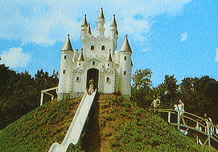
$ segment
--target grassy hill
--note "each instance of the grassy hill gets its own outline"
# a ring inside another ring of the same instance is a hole
[[[171,151],[198,152],[207,151],[207,147],[203,148],[198,145],[194,141],[180,133],[173,127],[168,125],[164,120],[157,115],[152,114],[137,106],[132,102],[123,100],[121,97],[113,95],[100,95],[98,100],[94,104],[87,124],[81,140],[79,146],[75,147],[68,147],[71,149],[78,151],[92,151],[96,152],[100,151],[104,152],[117,151],[126,151],[131,152],[140,151],[153,152],[158,151],[162,152],[167,151]],[[46,104],[34,110],[8,126],[4,129],[0,131],[0,152],[25,152],[29,151],[34,152],[44,152],[48,151],[53,142],[57,142],[61,143],[71,122],[81,99],[81,98],[80,98],[58,102],[56,100]]]

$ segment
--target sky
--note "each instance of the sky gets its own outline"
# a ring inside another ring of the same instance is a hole
[[[60,59],[60,50],[66,38],[67,34],[70,34],[73,49],[79,48],[80,49],[82,45],[80,39],[80,26],[85,14],[87,15],[87,19],[91,26],[93,33],[95,30],[96,20],[102,6],[103,8],[106,21],[105,26],[106,30],[105,34],[107,37],[112,17],[115,13],[118,26],[119,37],[118,42],[118,52],[125,35],[127,34],[133,53],[132,57],[133,63],[133,74],[136,69],[151,69],[153,73],[152,76],[153,85],[156,86],[162,83],[165,75],[172,75],[174,74],[179,84],[184,77],[200,77],[208,74],[212,78],[217,79],[217,62],[218,58],[217,39],[217,2],[212,0],[139,0],[135,1],[125,0],[109,0],[105,1],[101,0],[55,0],[51,1],[41,0],[22,0],[22,2],[18,0],[0,0],[0,54],[1,58],[0,63],[5,65],[18,72],[28,71],[33,76],[39,69],[43,69],[51,74],[54,69],[59,71]]]

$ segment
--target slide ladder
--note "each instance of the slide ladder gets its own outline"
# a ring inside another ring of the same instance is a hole
[[[60,144],[56,142],[52,144],[52,145],[49,150],[49,152],[66,152],[68,148],[68,147],[71,143],[74,145],[76,145],[78,142],[84,126],[90,110],[93,102],[96,95],[97,90],[90,95],[89,96],[86,90],[85,92],[80,103],[78,108],[72,121],[68,130],[62,143]]]

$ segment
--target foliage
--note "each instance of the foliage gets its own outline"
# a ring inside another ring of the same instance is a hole
[[[132,100],[142,107],[148,108],[153,100],[158,97],[160,98],[161,104],[160,108],[171,108],[172,110],[174,104],[177,104],[180,99],[184,102],[186,111],[191,112],[202,117],[205,112],[212,118],[215,123],[216,120],[216,103],[217,97],[216,93],[217,89],[217,81],[214,79],[208,77],[210,76],[203,76],[200,78],[195,78],[189,77],[183,79],[181,84],[178,83],[174,75],[168,76],[170,75],[165,75],[164,81],[159,86],[155,87],[151,87],[151,70],[147,69],[143,70],[137,70],[133,76],[132,96]]]
[[[37,71],[37,73],[34,78],[26,71],[21,73],[17,73],[4,65],[0,65],[0,93],[1,91],[0,98],[0,129],[5,127],[5,126],[21,117],[23,115],[32,110],[38,106],[39,106],[40,97],[40,93],[42,89],[44,89],[52,87],[57,86],[58,80],[59,79],[55,76],[49,76],[47,72],[43,72],[43,70]],[[45,96],[45,101],[50,99]]]
[[[181,134],[173,127],[168,125],[160,116],[149,113],[146,109],[138,107],[134,102],[128,101],[119,96],[107,95],[100,95],[99,100],[93,108],[94,112],[91,116],[90,126],[87,131],[89,135],[85,145],[81,140],[81,144],[74,146],[73,145],[69,146],[68,151],[75,151],[88,150],[92,149],[92,151],[146,151],[150,152],[161,151],[195,151],[197,152],[206,151],[206,148],[200,146],[195,143],[195,141]],[[79,102],[81,98],[80,99],[66,100],[59,102],[56,101],[50,102],[32,111],[13,123],[9,125],[4,129],[0,131],[0,151],[8,152],[15,151],[24,152],[28,151],[37,152],[41,152],[48,151],[53,142],[62,142],[63,139],[72,120]]]
[[[146,103],[150,103],[152,99],[152,89],[150,88],[152,84],[151,77],[152,71],[150,69],[147,69],[143,70],[136,70],[135,74],[133,76],[132,96],[132,100],[136,102],[139,106],[146,106]]]
[[[56,100],[47,103],[42,106],[35,109],[23,116],[19,119],[0,131],[0,151],[9,152],[15,151],[24,152],[28,151],[35,152],[47,152],[52,144],[52,143],[57,142],[61,143],[63,139],[72,120],[72,117],[75,113],[77,105],[78,107],[78,102],[81,98],[72,100],[64,101],[59,102]]]
[[[179,89],[178,91],[179,85],[177,85],[177,81],[174,75],[170,76],[169,75],[165,75],[165,78],[163,83],[156,88],[154,88],[158,96],[160,96],[160,98],[162,103],[162,107],[165,108],[169,107],[173,107],[173,105],[178,103],[179,97]]]
[[[105,133],[105,135],[111,134],[109,137],[104,136],[103,141],[106,138],[110,141],[110,151],[146,151],[150,152],[161,151],[179,151],[183,152],[190,151],[195,151],[197,152],[206,151],[207,148],[201,146],[196,144],[195,141],[189,138],[178,132],[175,128],[171,126],[163,120],[160,116],[149,113],[146,109],[138,107],[134,102],[124,100],[120,100],[120,98],[117,98],[114,100],[118,102],[112,102],[114,106],[110,106],[106,109],[114,121],[115,122],[107,122],[105,126],[100,129],[103,130],[108,127],[112,124],[117,124],[111,127],[113,129],[109,132]]]
[[[211,78],[208,77],[210,76],[204,76],[200,78],[187,78],[183,79],[181,84],[180,85],[181,98],[185,104],[185,110],[194,112],[195,113],[198,115],[204,116],[202,115],[205,113],[207,113],[215,122],[216,120],[216,110],[217,104],[216,106],[217,96],[217,81]]]

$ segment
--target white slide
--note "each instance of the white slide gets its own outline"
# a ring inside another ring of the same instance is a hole
[[[97,90],[94,91],[96,92],[94,92],[90,95],[87,94],[87,91],[85,92],[77,110],[69,128],[62,143],[60,144],[56,142],[52,144],[52,145],[49,150],[49,152],[66,152],[68,147],[71,143],[74,145],[76,145],[78,142],[84,126],[90,110],[96,94]]]

